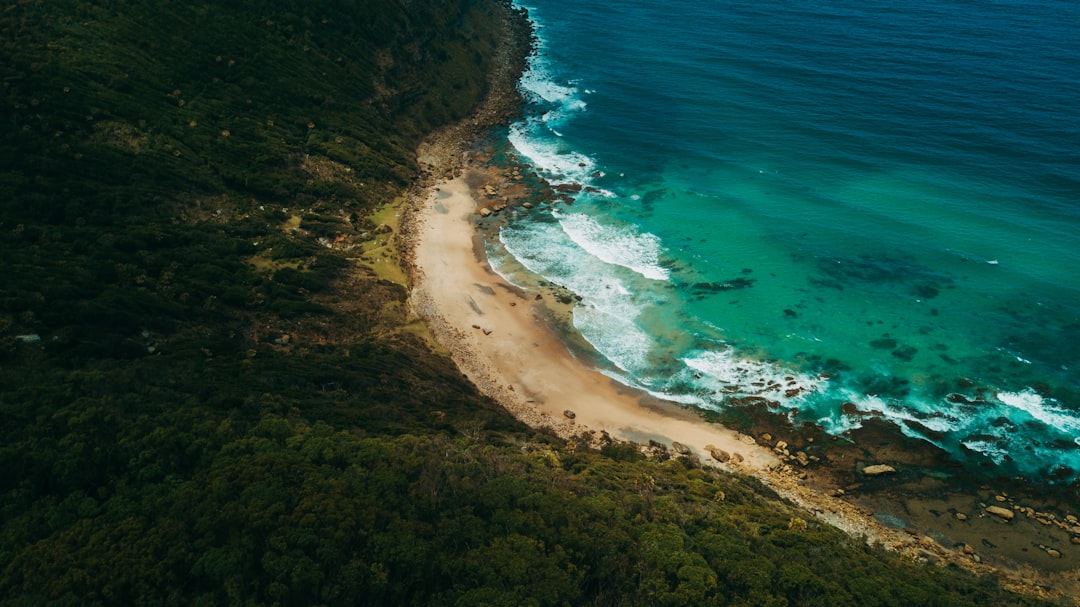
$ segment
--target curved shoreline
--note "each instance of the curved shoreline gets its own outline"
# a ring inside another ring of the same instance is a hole
[[[823,522],[908,557],[962,567],[980,574],[994,574],[1011,590],[1048,598],[1061,593],[1046,591],[1047,577],[1031,567],[1003,570],[982,563],[964,547],[945,547],[932,538],[882,524],[868,509],[841,498],[828,487],[815,485],[754,439],[705,420],[680,405],[657,400],[619,384],[574,357],[547,321],[552,311],[537,296],[507,283],[489,266],[475,227],[485,176],[483,159],[477,160],[467,149],[480,135],[513,117],[521,103],[515,85],[522,66],[527,24],[510,23],[510,35],[500,55],[489,98],[472,117],[433,136],[420,147],[417,155],[424,172],[406,201],[402,226],[402,251],[411,282],[410,306],[426,323],[435,338],[478,389],[532,428],[548,428],[571,443],[595,443],[605,436],[641,444],[654,441],[672,449],[677,441],[703,461],[736,472],[752,474],[780,495]],[[724,451],[725,464],[712,459],[711,451]],[[525,14],[510,14],[511,22]]]

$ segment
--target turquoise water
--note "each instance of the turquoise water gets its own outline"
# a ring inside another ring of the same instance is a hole
[[[494,263],[509,280],[525,284],[539,276],[580,294],[573,326],[596,350],[610,376],[661,396],[703,408],[725,410],[762,396],[796,422],[811,421],[838,435],[857,427],[870,415],[887,418],[906,434],[935,443],[959,459],[1034,478],[1074,478],[1080,466],[1080,110],[1079,6],[1069,2],[1024,0],[995,2],[842,0],[826,2],[699,1],[563,2],[532,0],[528,5],[540,43],[521,85],[530,103],[528,115],[510,128],[509,143],[551,182],[590,186],[567,205],[520,215],[487,244]]]

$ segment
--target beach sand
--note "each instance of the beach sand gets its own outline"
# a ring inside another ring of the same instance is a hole
[[[732,457],[728,467],[758,473],[778,464],[777,456],[751,439],[716,424],[705,424],[699,416],[672,403],[662,402],[624,387],[575,358],[544,319],[547,314],[544,301],[509,284],[491,270],[478,243],[473,225],[477,206],[467,182],[461,177],[439,184],[413,219],[419,222],[413,261],[417,267],[412,297],[413,307],[428,321],[439,342],[448,349],[458,366],[483,392],[499,401],[520,419],[535,427],[547,426],[566,438],[580,437],[585,432],[606,433],[612,438],[646,444],[651,440],[671,447],[675,441],[683,444],[702,459],[710,459],[710,449],[721,449]]]

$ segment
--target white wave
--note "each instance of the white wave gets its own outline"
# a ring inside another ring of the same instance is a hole
[[[576,306],[573,318],[575,328],[594,348],[623,371],[633,374],[641,373],[649,369],[649,353],[655,345],[653,338],[635,324],[638,312],[630,306],[617,305],[604,308],[597,306]],[[625,316],[626,312],[633,316]]]
[[[532,273],[564,287],[582,298],[575,307],[573,318],[575,329],[602,355],[622,370],[635,374],[648,370],[648,354],[655,348],[655,340],[637,324],[645,304],[639,301],[638,289],[629,288],[617,274],[619,267],[596,257],[572,240],[558,223],[531,223],[502,228],[499,237],[504,249]]]
[[[884,399],[878,396],[864,395],[845,389],[843,393],[847,401],[855,405],[856,409],[862,412],[876,414],[895,423],[904,421],[916,423],[935,432],[946,432],[955,431],[963,425],[960,418],[949,413],[939,411],[932,414],[920,413],[918,409],[914,408],[915,403],[909,400],[900,402]],[[896,424],[908,435],[908,425],[901,423]]]
[[[650,233],[635,233],[631,229],[603,225],[590,216],[580,213],[557,213],[556,216],[567,235],[584,250],[590,254],[608,263],[628,268],[651,280],[666,281],[670,276],[670,272],[659,264],[662,247],[660,238]]]
[[[564,144],[560,137],[543,125],[527,122],[519,122],[510,126],[508,140],[518,153],[529,160],[549,181],[555,184],[576,182],[581,183],[587,181],[594,168],[594,160]],[[543,129],[553,133],[551,137],[537,136],[536,129]]]
[[[697,351],[699,352],[681,359],[688,368],[696,372],[695,377],[700,381],[705,380],[719,392],[735,393],[761,396],[784,403],[803,398],[822,389],[827,380],[789,370],[777,365],[738,357],[732,350],[714,351]]]
[[[838,412],[836,414],[823,416],[814,421],[820,426],[829,434],[835,436],[843,435],[848,432],[862,427],[862,420],[857,417],[843,415]]]
[[[1076,413],[1054,406],[1055,401],[1043,397],[1029,388],[1020,392],[998,392],[995,397],[1002,403],[1014,409],[1025,413],[1032,418],[1044,424],[1061,432],[1071,434],[1080,432],[1080,418]]]
[[[968,440],[966,441],[960,441],[962,445],[971,450],[987,456],[997,465],[1002,464],[1009,455],[1009,451],[994,442],[983,440]]]

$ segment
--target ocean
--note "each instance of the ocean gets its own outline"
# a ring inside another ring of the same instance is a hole
[[[1046,482],[1074,481],[1080,473],[1080,89],[1080,4],[1063,0],[938,0],[886,1],[638,0],[620,2],[528,0],[538,46],[521,84],[528,110],[506,132],[505,143],[550,183],[569,190],[574,202],[520,212],[486,240],[488,254],[499,274],[521,286],[554,283],[578,294],[572,329],[591,346],[595,364],[620,382],[686,405],[723,412],[760,404],[841,437],[875,416],[975,467]]]

